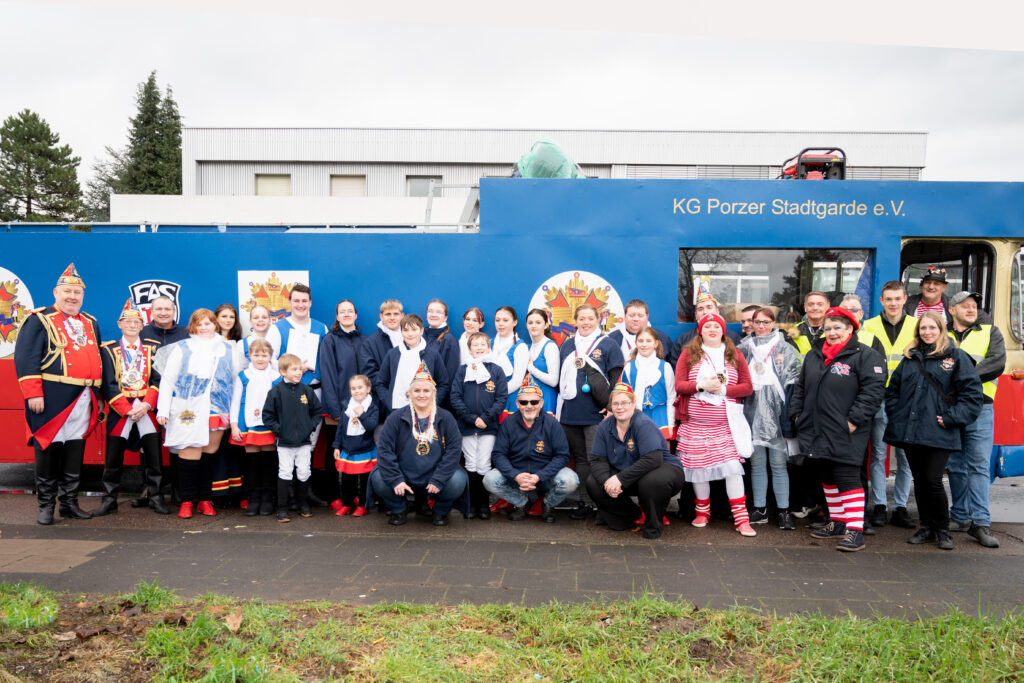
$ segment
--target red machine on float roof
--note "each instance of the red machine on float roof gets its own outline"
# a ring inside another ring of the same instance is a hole
[[[815,180],[836,179],[840,180],[845,179],[846,153],[839,148],[805,148],[797,155],[783,162],[780,179],[802,179]]]

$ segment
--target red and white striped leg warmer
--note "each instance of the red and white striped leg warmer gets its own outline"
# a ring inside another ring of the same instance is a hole
[[[846,522],[842,501],[837,488],[833,485],[823,484],[823,490],[831,521],[842,522]]]
[[[695,499],[695,511],[697,515],[710,516],[710,498],[706,499]]]
[[[749,515],[745,503],[745,496],[738,497],[740,498],[729,499],[729,501],[734,519],[734,526],[738,527],[749,522]]]
[[[848,529],[858,530],[863,531],[865,495],[863,487],[842,493],[841,497],[846,525]]]

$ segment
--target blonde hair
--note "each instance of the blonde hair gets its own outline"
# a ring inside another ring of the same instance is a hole
[[[372,388],[371,382],[368,376],[360,374],[355,374],[357,375],[352,375],[349,379],[349,386],[351,387],[354,382],[359,382],[363,383],[367,388]]]
[[[660,339],[655,330],[649,326],[643,328],[637,332],[636,337],[637,339],[642,334],[652,337],[655,342],[655,354],[657,358],[664,359],[664,351]],[[629,360],[635,360],[638,355],[638,349],[635,345],[630,353]]]
[[[301,359],[293,354],[287,353],[280,356],[278,360],[278,368],[282,375],[286,373],[288,369],[295,365],[301,365]]]
[[[253,339],[249,345],[249,356],[260,351],[269,355],[273,355],[273,350],[271,344],[264,339]]]
[[[403,306],[401,302],[396,299],[387,299],[382,302],[380,306],[380,313],[384,313],[390,311],[396,310],[402,313],[403,309]]]
[[[920,335],[920,322],[926,318],[935,322],[939,328],[940,332],[939,336],[935,344],[935,349],[927,355],[932,356],[943,355],[948,347],[955,343],[948,334],[946,325],[945,316],[935,311],[924,311],[921,316],[914,333],[914,337],[903,353],[907,358],[911,357],[910,350],[923,345]]]

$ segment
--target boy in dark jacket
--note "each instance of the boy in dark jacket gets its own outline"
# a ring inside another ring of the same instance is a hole
[[[303,372],[301,360],[293,354],[283,354],[278,361],[278,368],[282,379],[274,384],[268,393],[262,414],[263,425],[277,437],[278,465],[278,522],[289,522],[287,499],[294,468],[298,480],[296,495],[300,516],[312,517],[309,505],[309,480],[311,472],[312,435],[320,423],[322,406],[313,389],[301,381]]]
[[[491,469],[491,455],[499,425],[499,418],[507,402],[508,390],[504,371],[495,364],[484,360],[490,350],[490,342],[486,334],[477,332],[470,335],[467,341],[472,358],[470,362],[459,366],[454,378],[450,397],[453,410],[458,421],[462,437],[462,448],[469,480],[470,504],[470,517],[490,519],[489,496],[483,484],[483,478]]]

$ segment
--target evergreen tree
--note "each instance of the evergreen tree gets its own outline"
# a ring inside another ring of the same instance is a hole
[[[53,132],[44,119],[27,109],[14,116],[8,117],[0,128],[0,211],[5,220],[50,221],[70,221],[80,217],[82,210],[82,198],[77,176],[77,167],[81,158],[73,156],[69,145],[59,145],[59,135]]]
[[[130,121],[128,144],[123,157],[124,167],[115,191],[132,194],[178,194],[181,189],[181,119],[169,88],[166,97],[161,97],[154,70],[139,87],[136,98],[137,113]]]
[[[116,190],[119,176],[123,173],[124,161],[121,152],[108,146],[105,151],[109,157],[95,160],[92,167],[92,178],[87,182],[84,194],[85,213],[87,220],[95,222],[105,222],[110,220],[110,194]]]

